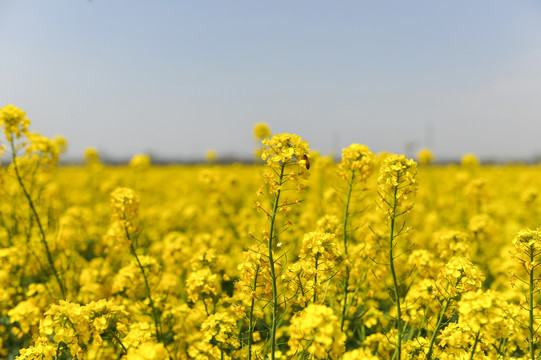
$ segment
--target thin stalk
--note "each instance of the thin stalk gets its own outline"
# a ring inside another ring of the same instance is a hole
[[[253,316],[255,303],[255,299],[253,295],[252,295],[250,311],[249,316],[249,322],[248,343],[248,360],[251,360],[252,354],[252,344],[253,322]],[[257,287],[257,282],[259,270],[259,266],[258,265],[254,278],[254,284],[253,291],[254,293]]]
[[[470,360],[473,360],[477,344],[478,344],[480,336],[480,330],[479,330],[476,335],[476,337],[474,343],[472,347],[472,351],[470,356]]]
[[[151,308],[153,318],[156,330],[156,337],[158,341],[163,343],[161,328],[160,318],[151,295],[151,292],[147,277],[143,267],[136,252],[128,230],[127,225],[124,226],[126,236],[129,242],[130,246],[130,252],[134,257],[141,272],[143,276],[144,281]]]
[[[529,322],[528,326],[529,334],[529,348],[530,356],[531,360],[535,360],[534,337],[535,333],[534,328],[534,304],[533,300],[534,294],[534,270],[533,265],[530,271],[529,269],[529,299],[528,297],[529,305]],[[530,264],[534,264],[534,246],[532,245],[530,249]]]
[[[17,180],[21,188],[35,218],[40,232],[41,237],[41,241],[45,249],[46,255],[50,266],[54,276],[60,288],[62,299],[66,299],[65,290],[64,286],[56,269],[52,255],[47,242],[45,232],[42,225],[41,221],[34,204],[29,193],[24,184],[17,164],[15,152],[15,146],[12,138],[10,141],[12,156],[12,161]]]
[[[429,346],[429,350],[426,358],[427,360],[431,360],[432,358],[433,346],[434,346],[437,335],[443,321],[443,319],[448,309],[452,299],[450,295],[444,307],[443,311],[439,315],[437,324],[433,334],[432,335],[431,340]]]
[[[122,354],[125,355],[127,354],[127,349],[118,336],[114,331],[111,331],[111,334],[114,340],[117,341],[120,346],[122,350]]]
[[[286,163],[282,163],[279,177],[278,188],[275,198],[270,223],[268,246],[270,267],[271,278],[273,295],[272,304],[271,340],[271,360],[275,360],[276,335],[277,317],[278,298],[277,287],[277,280],[275,272],[273,253],[274,222],[275,222],[281,191],[280,187],[282,184],[285,167]]]
[[[399,292],[399,286],[396,274],[394,263],[394,257],[393,253],[394,247],[394,231],[396,215],[396,201],[398,189],[398,186],[395,186],[394,189],[393,199],[390,228],[389,239],[389,260],[390,268],[393,280],[394,292],[394,301],[396,306],[397,314],[396,322],[397,334],[397,359],[401,360],[402,329],[401,308]],[[400,174],[398,174],[397,183],[399,183],[399,178]]]
[[[348,187],[348,192],[345,205],[343,225],[343,234],[344,250],[346,257],[348,253],[347,232],[347,228],[349,213],[349,209],[352,190],[354,177],[354,170],[352,170],[350,179]],[[344,322],[345,322],[347,309],[348,287],[350,270],[348,265],[346,261],[345,270],[344,295],[344,300],[342,309],[341,322],[341,330],[343,330]]]
[[[317,287],[318,275],[317,277],[318,260],[319,256],[317,255],[316,254],[315,261],[315,267],[314,284],[314,288],[313,301],[314,305],[317,301]]]

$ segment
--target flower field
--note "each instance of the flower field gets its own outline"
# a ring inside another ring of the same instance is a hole
[[[340,163],[309,149],[309,144],[295,134],[272,135],[264,123],[255,126],[255,136],[262,141],[258,161],[252,165],[188,165],[153,166],[146,155],[136,155],[128,166],[103,165],[96,150],[87,150],[84,166],[55,166],[67,142],[62,138],[49,139],[32,132],[25,112],[9,104],[0,110],[2,156],[0,219],[0,334],[0,358],[15,359],[366,359],[537,359],[541,356],[539,329],[541,234],[537,229],[541,220],[541,166],[533,165],[480,166],[474,155],[465,156],[461,164],[434,165],[431,151],[422,151],[416,162],[401,155],[372,153],[366,145],[353,144],[343,150]]]

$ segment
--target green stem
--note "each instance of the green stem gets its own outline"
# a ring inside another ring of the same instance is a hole
[[[147,277],[143,267],[136,252],[128,230],[127,225],[124,226],[126,236],[130,245],[130,249],[131,253],[134,257],[141,272],[143,276],[144,281],[151,308],[153,320],[154,320],[156,331],[156,337],[159,342],[163,342],[161,331],[161,327],[160,318],[151,295],[151,292]]]
[[[128,350],[127,349],[118,336],[114,331],[111,331],[111,334],[114,340],[117,341],[121,348],[124,355],[126,355]]]
[[[350,179],[348,187],[348,192],[345,207],[344,213],[343,228],[343,233],[344,251],[347,259],[348,250],[347,235],[347,228],[349,213],[349,209],[352,190],[354,177],[354,170],[352,170]],[[348,291],[348,287],[350,272],[349,266],[346,261],[345,272],[345,277],[344,286],[343,293],[344,291],[344,296],[341,319],[341,330],[343,330],[344,323],[346,318],[347,306]]]
[[[24,195],[28,202],[32,212],[36,220],[40,233],[41,237],[41,241],[45,249],[47,259],[52,270],[54,276],[60,288],[62,298],[65,299],[65,289],[63,284],[57,271],[53,260],[52,255],[47,242],[45,233],[39,216],[31,197],[24,184],[21,176],[19,170],[16,159],[15,150],[15,146],[12,138],[10,141],[12,154],[12,160],[17,180],[19,184],[23,191]]]
[[[474,355],[476,348],[477,345],[479,341],[480,335],[480,330],[479,330],[476,335],[476,337],[474,343],[472,347],[472,351],[471,353],[470,360],[472,360],[474,359]]]
[[[270,223],[268,246],[270,267],[271,278],[273,295],[272,304],[271,340],[271,360],[275,360],[276,335],[277,315],[278,300],[277,285],[277,280],[275,272],[273,252],[274,224],[279,204],[279,200],[281,191],[280,187],[282,184],[285,167],[286,163],[282,163],[279,177],[278,188],[275,198]]]
[[[426,358],[427,360],[431,360],[432,358],[433,346],[434,346],[437,335],[442,323],[446,313],[448,309],[452,299],[450,295],[444,307],[443,311],[441,312],[437,322],[437,324],[433,334],[431,338],[431,341],[429,345],[429,350]]]
[[[252,344],[253,322],[253,317],[255,302],[255,298],[252,293],[252,295],[251,304],[249,316],[249,321],[248,342],[248,360],[251,360],[252,354]],[[254,277],[254,281],[253,292],[255,292],[257,287],[257,282],[259,270],[259,266],[258,266]]]
[[[534,328],[534,304],[533,300],[534,294],[534,270],[532,265],[532,269],[528,271],[529,273],[529,299],[528,297],[529,305],[529,322],[528,326],[529,334],[529,348],[530,356],[531,360],[535,360],[534,337],[535,333]],[[534,264],[534,252],[535,250],[533,244],[530,248],[530,264]]]
[[[394,294],[394,301],[396,306],[397,314],[396,322],[397,334],[397,359],[401,360],[402,329],[401,308],[399,292],[399,286],[396,274],[394,263],[394,231],[396,215],[396,201],[398,189],[398,186],[395,186],[394,189],[393,200],[393,204],[392,211],[390,219],[391,221],[390,225],[389,244],[389,260],[390,268],[393,280]],[[400,174],[398,172],[397,179],[397,183],[399,183]]]
[[[319,256],[317,255],[316,254],[315,261],[315,267],[314,284],[314,290],[313,299],[314,305],[317,301],[317,287],[318,275],[317,277],[318,260]]]

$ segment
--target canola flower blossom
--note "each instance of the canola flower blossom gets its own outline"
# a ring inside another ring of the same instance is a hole
[[[339,165],[339,174],[348,180],[350,176],[358,175],[360,182],[366,182],[373,170],[375,161],[375,154],[371,152],[366,145],[357,144],[353,144],[348,147],[343,149],[342,154],[342,159]]]
[[[417,156],[419,164],[423,166],[429,165],[430,164],[434,162],[435,158],[434,154],[433,153],[430,149],[426,148],[419,150],[418,155],[419,156]]]
[[[0,109],[0,126],[3,126],[5,136],[8,142],[12,142],[14,135],[16,140],[22,137],[20,136],[29,136],[28,128],[30,125],[30,120],[26,117],[26,112],[11,104],[10,104]]]
[[[288,343],[290,350],[289,354],[291,355],[305,352],[309,354],[315,359],[325,359],[329,356],[333,358],[340,356],[344,351],[346,337],[340,329],[338,318],[334,313],[332,309],[322,305],[311,304],[291,319],[290,330],[290,339]]]
[[[479,160],[475,154],[471,153],[466,153],[461,159],[461,165],[466,168],[475,168],[479,166],[480,164]]]
[[[260,141],[266,138],[271,136],[271,132],[269,127],[266,123],[260,122],[255,125],[253,131],[255,140],[259,140]]]
[[[405,208],[405,211],[410,211],[411,205],[406,205],[407,200],[415,195],[417,188],[417,165],[415,161],[406,158],[405,155],[390,155],[383,162],[377,182],[378,184],[378,192],[379,196],[378,200],[379,208],[389,216],[393,208],[398,209]],[[394,207],[392,204],[394,201]]]

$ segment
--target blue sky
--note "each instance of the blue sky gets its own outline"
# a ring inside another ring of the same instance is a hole
[[[69,140],[68,158],[78,160],[86,147],[94,146],[108,156],[124,159],[143,152],[171,158],[203,158],[206,149],[215,148],[219,157],[230,155],[250,157],[256,145],[252,137],[253,124],[267,121],[274,133],[295,132],[317,150],[337,153],[353,142],[366,144],[374,151],[398,152],[430,146],[439,159],[457,158],[470,151],[485,159],[529,159],[541,153],[541,6],[538,1],[462,0],[451,1],[417,0],[359,1],[301,0],[294,1],[64,0],[0,0],[0,105],[11,103],[26,110],[34,129],[50,137],[60,133]]]

